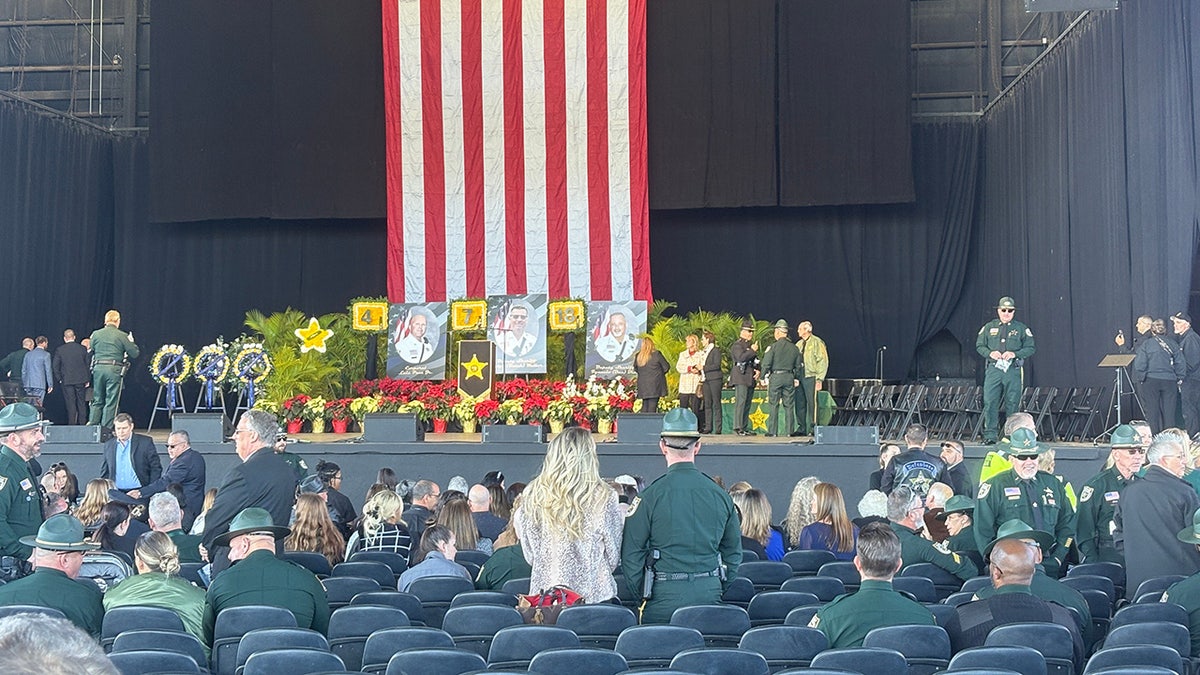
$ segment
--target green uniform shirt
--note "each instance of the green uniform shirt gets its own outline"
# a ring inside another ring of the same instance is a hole
[[[176,576],[169,577],[161,572],[147,572],[126,578],[103,595],[103,606],[106,611],[119,607],[133,605],[146,605],[169,609],[179,615],[187,632],[204,643],[203,624],[205,601],[205,591]],[[208,645],[204,644],[205,653],[208,653]]]
[[[1113,520],[1119,501],[1121,491],[1137,477],[1132,475],[1128,480],[1122,477],[1115,466],[1101,472],[1086,482],[1079,496],[1079,506],[1077,516],[1077,539],[1084,563],[1102,561],[1124,563],[1124,556],[1117,552],[1114,545],[1113,533],[1115,529]]]
[[[101,590],[90,580],[73,580],[60,570],[43,567],[37,569],[31,575],[0,586],[0,606],[13,605],[30,605],[58,609],[74,624],[93,636],[100,636],[104,612]]]
[[[991,351],[1008,352],[1013,352],[1016,358],[1023,360],[1032,356],[1036,350],[1035,340],[1031,331],[1025,324],[1014,319],[1007,324],[1002,323],[998,318],[989,322],[982,327],[977,335],[976,348],[978,353],[987,360],[989,366],[994,362],[990,357]]]
[[[697,470],[694,462],[678,462],[669,466],[666,473],[651,484],[630,505],[624,527],[621,556],[621,565],[627,584],[635,597],[642,597],[642,586],[645,569],[652,549],[661,552],[654,569],[660,573],[701,573],[715,571],[723,562],[726,576],[723,583],[712,584],[710,579],[656,582],[650,604],[654,604],[657,616],[668,615],[673,608],[662,606],[665,601],[677,606],[718,603],[723,588],[735,578],[742,558],[740,523],[730,497],[706,475]]]
[[[299,482],[308,475],[308,467],[304,460],[298,455],[284,451],[285,452],[276,452],[277,456],[289,464],[297,476],[297,482]]]
[[[932,563],[965,581],[979,574],[974,562],[968,558],[952,551],[943,544],[935,544],[921,536],[917,531],[893,521],[889,524],[900,540],[902,548],[901,553],[903,566],[924,562]]]
[[[901,625],[937,625],[930,611],[920,604],[905,597],[893,589],[891,581],[864,579],[856,593],[841,595],[822,607],[810,621],[809,627],[819,629],[827,636],[831,648],[861,647],[866,634],[874,628]]]
[[[0,446],[0,555],[11,555],[27,560],[33,550],[29,547],[21,544],[18,538],[35,535],[43,521],[42,503],[37,478],[31,474],[27,462],[6,446]]]
[[[977,551],[973,524],[966,526],[955,535],[950,536],[947,540],[947,546],[950,550],[955,552],[966,551]]]
[[[1182,606],[1189,613],[1189,631],[1191,638],[1192,654],[1200,654],[1200,572],[1176,583],[1168,588],[1161,597],[1160,602],[1170,602]]]
[[[199,552],[199,546],[203,538],[200,536],[189,535],[181,529],[176,529],[167,533],[177,548],[179,553],[179,558],[181,563],[196,563],[203,562]]]
[[[1000,525],[1011,519],[1019,519],[1033,527],[1051,533],[1057,543],[1050,551],[1043,551],[1044,561],[1048,574],[1055,577],[1059,576],[1068,550],[1075,535],[1075,519],[1063,482],[1047,472],[1040,471],[1028,481],[1022,481],[1011,468],[980,485],[973,522],[977,545],[981,553],[994,538]],[[1035,516],[1035,509],[1040,517]]]
[[[761,363],[761,371],[764,376],[770,376],[776,371],[790,371],[789,379],[800,379],[804,377],[804,367],[799,350],[796,345],[786,339],[779,339],[767,351]]]
[[[482,567],[475,582],[476,590],[500,590],[506,582],[512,579],[530,577],[532,573],[531,565],[524,558],[522,546],[518,544],[496,550]]]
[[[111,361],[122,362],[128,355],[129,359],[137,358],[140,354],[139,348],[129,337],[127,333],[114,326],[107,325],[93,332],[91,336],[91,349],[95,361]]]
[[[1076,590],[1046,575],[1040,567],[1035,573],[1029,587],[1029,592],[1036,597],[1076,610],[1081,634],[1085,640],[1085,644],[1092,644],[1093,636],[1093,626],[1089,607],[1085,598]],[[976,591],[975,598],[982,599],[990,597],[996,593],[996,589],[989,585]]]
[[[292,612],[299,628],[309,628],[327,634],[330,611],[325,591],[314,574],[301,566],[276,558],[272,551],[257,550],[217,575],[208,588],[204,618],[204,643],[212,645],[216,618],[220,611],[228,607],[255,605],[265,605],[284,608]]]

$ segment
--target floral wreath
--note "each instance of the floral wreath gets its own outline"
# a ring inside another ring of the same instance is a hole
[[[204,391],[206,408],[212,409],[216,384],[221,382],[227,376],[229,368],[229,359],[222,345],[214,343],[203,347],[196,355],[193,362],[193,371],[195,379],[204,384]]]
[[[172,344],[166,344],[161,347],[154,354],[148,367],[154,381],[163,386],[185,379],[191,366],[191,360],[186,350],[182,345]]]
[[[246,343],[234,358],[233,367],[235,376],[241,381],[247,392],[248,406],[253,407],[255,402],[255,386],[263,381],[272,371],[273,367],[269,356],[260,343]]]

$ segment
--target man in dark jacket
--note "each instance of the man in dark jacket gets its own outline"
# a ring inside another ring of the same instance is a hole
[[[115,435],[104,445],[100,477],[114,481],[118,490],[127,492],[158,480],[162,473],[161,462],[157,454],[153,441],[149,436],[133,433],[134,425],[132,418],[128,413],[121,413],[116,415],[113,421]]]
[[[87,349],[77,342],[75,332],[71,329],[66,329],[63,334],[64,344],[56,349],[53,356],[52,367],[55,380],[60,384],[66,406],[69,425],[81,425],[87,423],[86,393],[91,381],[91,373]]]
[[[276,419],[271,414],[258,410],[249,410],[242,415],[234,432],[235,449],[242,462],[235,466],[224,477],[212,506],[205,517],[204,545],[213,564],[214,576],[229,566],[229,546],[221,537],[227,533],[235,516],[250,507],[259,507],[269,512],[276,526],[286,526],[290,519],[296,484],[295,475],[290,466],[275,454],[272,447],[277,429]],[[282,551],[282,541],[277,549]]]
[[[719,434],[723,433],[723,409],[721,398],[724,375],[722,365],[722,353],[720,349],[715,343],[715,335],[707,329],[702,332],[702,346],[705,356],[702,372],[703,376],[702,384],[704,393],[705,423],[701,433],[712,433]]]
[[[1185,312],[1178,312],[1171,317],[1174,331],[1178,337],[1180,350],[1186,363],[1186,373],[1181,385],[1182,411],[1189,437],[1200,432],[1200,337],[1192,330],[1190,315]]]
[[[941,481],[946,466],[941,458],[924,451],[929,437],[927,429],[923,424],[913,423],[907,428],[904,436],[908,449],[891,460],[885,469],[881,481],[881,491],[890,494],[896,487],[907,486],[924,498],[933,483]]]
[[[185,430],[178,430],[171,433],[166,440],[170,464],[160,478],[128,493],[133,498],[150,497],[159,492],[165,491],[170,484],[177,483],[183,488],[185,507],[182,523],[185,530],[189,530],[202,509],[206,482],[206,463],[204,457],[190,447],[190,434]]]
[[[752,343],[753,333],[753,323],[746,319],[741,326],[739,339],[731,345],[730,354],[732,366],[729,379],[735,390],[735,407],[733,423],[735,433],[744,436],[752,435],[749,419],[750,406],[757,379],[757,370],[754,365],[757,360],[757,343]]]
[[[1164,337],[1166,333],[1165,322],[1160,319],[1152,322],[1151,334],[1138,345],[1132,365],[1132,379],[1138,389],[1142,406],[1152,430],[1157,432],[1174,425],[1179,395],[1179,386],[1186,376],[1186,361],[1178,345]]]

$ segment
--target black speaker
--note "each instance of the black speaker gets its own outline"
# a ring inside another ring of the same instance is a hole
[[[383,443],[406,442],[418,442],[424,440],[425,431],[423,423],[413,414],[387,413],[373,413],[365,416],[363,424],[363,430],[362,441],[367,442]]]
[[[100,426],[78,426],[52,425],[45,428],[48,443],[72,443],[89,444],[100,443]]]
[[[621,443],[652,444],[657,445],[661,433],[664,414],[660,413],[619,413],[617,423],[617,442]]]
[[[814,435],[814,444],[841,445],[879,445],[879,432],[877,426],[828,426],[816,425]]]
[[[217,444],[222,443],[232,436],[233,427],[229,420],[224,413],[173,413],[172,418],[172,432],[179,431],[187,431],[192,444]]]
[[[481,442],[486,443],[545,443],[544,427],[525,424],[508,425],[504,424],[484,424],[482,428]]]
[[[1074,12],[1090,10],[1116,10],[1119,6],[1119,0],[1025,0],[1025,11],[1029,13],[1040,12]]]

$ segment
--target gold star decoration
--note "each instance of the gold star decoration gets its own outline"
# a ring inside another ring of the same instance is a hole
[[[483,370],[490,364],[478,360],[478,356],[473,353],[471,361],[463,362],[462,365],[465,370],[465,375],[464,379],[468,379],[474,377],[483,380]]]
[[[326,341],[333,336],[333,331],[328,329],[322,329],[317,319],[314,317],[310,319],[308,326],[304,328],[297,329],[293,332],[301,342],[300,348],[302,354],[311,350],[315,350],[323,354],[326,350]]]
[[[752,429],[761,429],[766,430],[766,420],[768,419],[768,415],[764,412],[763,412],[761,404],[756,406],[754,412],[749,415],[748,418],[750,420]]]

